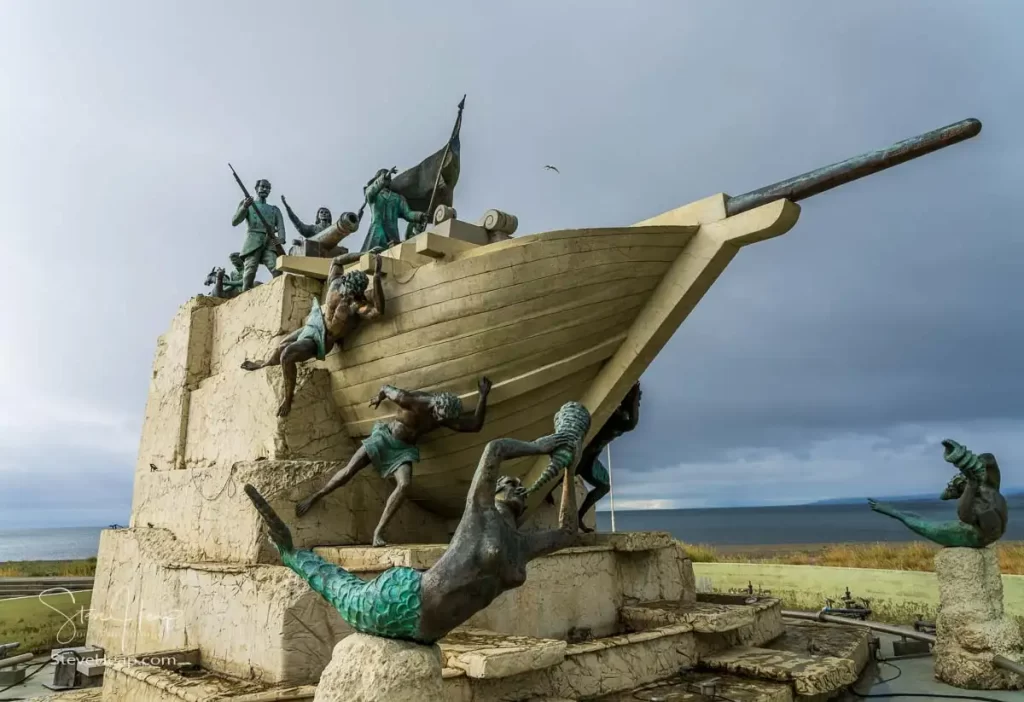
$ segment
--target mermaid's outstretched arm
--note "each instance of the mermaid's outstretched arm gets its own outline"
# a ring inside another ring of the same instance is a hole
[[[869,499],[869,504],[872,510],[893,518],[901,522],[916,533],[940,545],[950,547],[964,547],[979,548],[985,545],[980,532],[977,528],[958,520],[946,521],[941,522],[928,520],[914,513],[901,511],[890,505]]]
[[[477,467],[467,498],[467,508],[493,506],[499,467],[503,461],[528,456],[549,454],[565,440],[558,435],[551,435],[531,442],[505,438],[493,440],[486,445]]]

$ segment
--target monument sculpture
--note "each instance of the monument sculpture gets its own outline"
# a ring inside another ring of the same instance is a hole
[[[1024,659],[1024,638],[1015,619],[1005,614],[1002,583],[997,553],[991,546],[1005,533],[1008,519],[1007,502],[1000,492],[1001,475],[997,459],[990,453],[975,454],[954,440],[942,440],[944,459],[960,471],[950,480],[940,496],[942,500],[957,500],[957,520],[939,522],[869,499],[872,510],[898,520],[916,533],[944,547],[935,557],[935,571],[939,586],[940,608],[936,619],[935,676],[952,685],[969,689],[1018,689],[1024,685],[1024,680],[992,664],[996,656],[1018,662]]]
[[[261,264],[267,268],[273,277],[281,275],[276,266],[278,255],[284,255],[282,240],[277,237],[285,232],[283,217],[279,209],[266,201],[271,191],[271,183],[264,178],[256,182],[256,200],[252,198],[232,166],[233,174],[244,195],[232,219],[232,227],[237,226],[245,220],[247,227],[247,234],[240,253],[244,261],[242,288],[243,292],[252,288],[258,268]]]
[[[459,179],[461,163],[461,127],[466,98],[465,94],[458,105],[458,113],[451,135],[444,146],[415,166],[395,176],[391,184],[391,190],[404,197],[408,205],[413,211],[424,212],[427,218],[433,217],[436,208],[441,205],[451,208],[454,202],[454,191]],[[422,231],[425,220],[408,223],[405,239],[409,239]]]
[[[701,595],[684,550],[665,533],[579,534],[578,463],[643,373],[741,248],[785,234],[796,224],[805,198],[979,134],[978,120],[965,121],[735,197],[720,193],[634,223],[516,235],[516,219],[494,209],[481,227],[458,221],[441,193],[441,222],[394,249],[363,257],[290,257],[277,261],[283,273],[243,300],[191,299],[179,310],[157,344],[136,466],[131,529],[105,530],[101,542],[86,643],[106,651],[104,702],[176,698],[362,700],[623,699],[694,664],[721,681],[717,694],[738,700],[755,684],[764,699],[830,699],[854,682],[866,659],[867,639],[858,632],[829,656],[794,648],[777,599]],[[378,428],[384,400],[440,388],[464,399],[475,393],[482,375],[495,381],[487,400],[487,424],[479,434],[442,429],[418,442],[388,418],[391,440]],[[386,529],[396,546],[373,549],[393,487],[366,469],[288,528],[273,515],[300,511],[306,495],[348,468],[360,449],[368,467],[376,445],[380,467],[421,454],[402,506]],[[289,409],[276,382],[238,368],[243,359],[269,357],[267,342],[277,344],[276,362],[326,356],[303,376],[303,401]],[[982,632],[956,625],[962,661],[979,641],[990,646],[971,659],[979,672],[995,648],[988,628],[1005,633],[1003,620],[986,620]],[[553,464],[564,474],[559,509],[543,504],[544,490],[526,491]],[[458,163],[457,139],[437,156],[445,189],[455,186],[450,167]],[[364,677],[363,698],[337,686],[331,671]],[[410,211],[428,210],[437,170],[424,168],[423,206],[409,198]],[[948,549],[939,555],[968,553],[988,564],[992,548]],[[940,629],[965,612],[944,606]],[[367,406],[383,381],[393,385]],[[555,435],[544,436],[557,409]],[[266,544],[267,521],[278,552]],[[157,652],[168,667],[146,662]],[[270,416],[291,409],[287,422]],[[410,659],[425,663],[411,675]],[[998,582],[987,569],[986,589]]]
[[[252,371],[271,366],[281,365],[284,378],[284,397],[277,413],[281,418],[290,414],[297,377],[297,364],[312,359],[323,360],[336,344],[363,320],[372,320],[382,316],[385,307],[379,251],[370,251],[374,256],[374,284],[370,301],[364,295],[370,279],[361,271],[355,270],[345,273],[343,268],[362,257],[360,253],[346,254],[335,258],[332,262],[327,282],[324,307],[314,296],[311,310],[303,326],[285,337],[268,359],[260,362],[247,360],[242,363],[242,369]]]
[[[941,496],[942,500],[958,499],[958,520],[941,522],[932,521],[912,512],[902,511],[890,505],[869,499],[870,509],[900,521],[913,531],[942,546],[949,547],[983,548],[997,541],[1005,531],[1008,517],[1006,500],[1000,493],[1000,471],[995,457],[989,453],[975,455],[956,442],[948,439],[943,441],[944,459],[960,471],[948,484]]]
[[[484,376],[478,383],[479,400],[473,413],[463,413],[461,398],[450,392],[413,392],[386,385],[381,388],[378,394],[369,404],[375,410],[385,399],[399,407],[395,417],[391,422],[376,421],[371,433],[344,468],[336,473],[322,488],[300,502],[296,508],[296,515],[302,517],[319,501],[332,492],[342,487],[363,469],[372,464],[381,478],[393,479],[396,485],[387,502],[373,536],[372,546],[379,547],[387,545],[383,537],[386,528],[405,499],[412,481],[413,465],[421,459],[416,443],[424,435],[440,427],[445,427],[457,432],[475,433],[480,431],[484,424],[491,381]]]
[[[292,209],[287,201],[286,197],[282,195],[281,200],[285,207],[286,213],[300,235],[304,238],[310,238],[320,233],[332,224],[333,217],[328,207],[324,207],[318,208],[315,221],[312,226],[301,221]],[[294,243],[299,243],[297,239]]]
[[[333,222],[330,210],[324,206],[318,209],[315,223],[311,225],[302,222],[290,207],[285,197],[282,196],[286,211],[294,226],[303,238],[292,240],[293,247],[288,254],[293,256],[332,257],[348,253],[348,249],[338,246],[342,239],[358,230],[363,210],[358,214],[349,211],[343,212],[337,221]]]
[[[398,169],[391,169],[380,169],[364,188],[365,199],[370,208],[372,217],[368,232],[362,248],[365,251],[375,248],[387,249],[401,242],[398,229],[399,217],[410,223],[426,222],[427,214],[411,210],[405,198],[391,189],[392,176]]]
[[[241,293],[244,267],[244,262],[239,252],[234,252],[229,255],[229,259],[234,267],[230,274],[226,274],[225,268],[219,267],[214,267],[207,276],[204,285],[208,287],[213,285],[212,297],[227,299],[232,299]]]
[[[550,455],[571,456],[581,442],[590,420],[586,409],[577,403],[568,403],[555,415],[555,433],[532,442],[500,438],[486,444],[467,496],[464,514],[443,556],[424,573],[408,567],[391,568],[370,582],[363,580],[326,561],[312,551],[294,549],[289,530],[255,488],[246,484],[245,491],[267,524],[270,537],[284,563],[327,599],[355,631],[431,645],[491,603],[498,595],[525,583],[527,562],[573,544],[576,535],[573,463],[566,464],[559,529],[521,532],[517,526],[525,508],[524,491],[518,479],[498,474],[501,462],[525,456]]]
[[[639,418],[639,407],[641,396],[640,383],[636,382],[613,413],[583,451],[576,472],[581,477],[592,487],[580,507],[578,515],[579,529],[584,532],[594,531],[584,524],[584,517],[591,508],[610,491],[610,477],[607,469],[600,460],[600,454],[614,439],[635,429]],[[535,492],[555,476],[557,472],[552,464],[528,490],[528,494]],[[553,490],[545,499],[553,504]]]

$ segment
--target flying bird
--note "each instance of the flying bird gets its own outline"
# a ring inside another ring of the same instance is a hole
[[[550,170],[555,171],[555,172],[560,174],[560,173],[559,169],[552,165],[545,165],[544,168],[546,170]]]

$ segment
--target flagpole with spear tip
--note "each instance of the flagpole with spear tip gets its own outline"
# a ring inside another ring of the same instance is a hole
[[[450,151],[451,144],[459,130],[466,99],[465,93],[458,106],[458,115],[450,137],[446,145],[441,159],[439,164],[426,214],[428,222],[433,220],[433,208],[437,191],[442,174],[443,167]]]

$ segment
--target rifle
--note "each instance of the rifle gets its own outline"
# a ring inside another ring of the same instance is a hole
[[[259,208],[254,206],[256,201],[254,201],[252,208],[256,213],[266,230],[269,238],[273,243],[277,255],[282,256],[287,255],[277,235],[276,229],[270,225]],[[252,199],[247,189],[231,164],[229,162],[229,166],[237,183],[241,189],[246,199]]]

